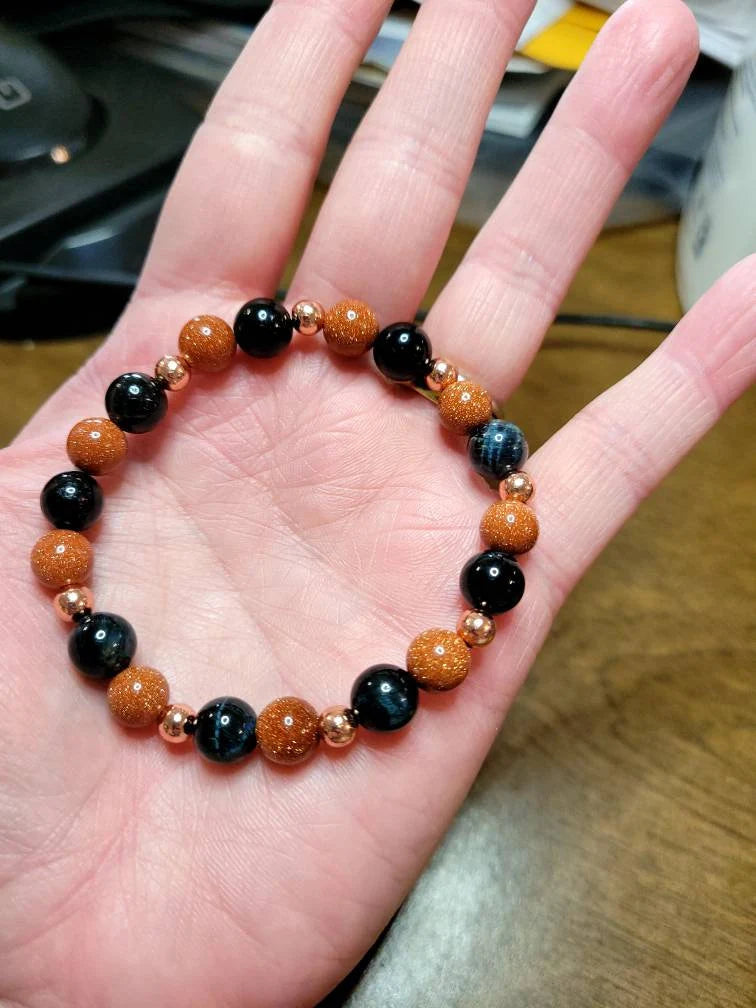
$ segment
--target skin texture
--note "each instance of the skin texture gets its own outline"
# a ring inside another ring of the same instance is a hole
[[[122,370],[150,369],[192,315],[209,312],[230,320],[243,300],[273,293],[297,229],[338,101],[388,6],[373,0],[278,1],[260,25],[201,126],[169,196],[138,291],[108,342],[42,409],[3,456],[0,470],[5,566],[0,787],[0,997],[4,1005],[93,1007],[173,1004],[235,1008],[312,1005],[350,969],[404,898],[465,795],[565,595],[633,509],[752,379],[756,363],[756,260],[744,261],[716,284],[647,361],[558,432],[530,461],[541,531],[538,546],[525,560],[527,591],[457,693],[424,697],[410,729],[387,739],[367,735],[342,752],[322,746],[312,761],[289,769],[258,758],[238,770],[206,765],[189,746],[164,746],[151,730],[129,732],[110,720],[102,692],[67,668],[64,633],[28,569],[28,550],[45,528],[36,502],[40,486],[64,465],[65,435],[75,421],[99,409],[107,383]],[[278,695],[302,696],[318,709],[348,700],[352,680],[371,663],[402,663],[408,642],[428,626],[454,627],[462,609],[457,572],[479,545],[477,525],[492,496],[466,463],[462,440],[444,431],[426,400],[383,383],[364,362],[333,357],[316,338],[297,337],[282,359],[236,362],[227,373],[199,376],[172,398],[167,418],[153,434],[131,438],[128,464],[104,481],[107,509],[94,535],[96,607],[125,615],[140,634],[137,660],[165,673],[174,699],[198,707],[213,697],[235,693],[260,709]],[[630,0],[605,28],[531,157],[432,310],[426,327],[436,347],[501,398],[521,379],[568,284],[632,168],[676,98],[697,55],[695,25],[679,0]],[[530,5],[522,0],[426,0],[400,59],[342,163],[291,288],[291,299],[360,297],[374,307],[382,324],[413,316],[444,245],[491,100]]]

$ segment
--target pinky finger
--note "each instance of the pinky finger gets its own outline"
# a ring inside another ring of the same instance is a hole
[[[625,378],[584,408],[534,455],[528,467],[538,487],[541,533],[539,544],[528,563],[528,578],[543,592],[552,615],[591,563],[640,503],[756,378],[756,254],[736,265],[705,294],[654,353]]]

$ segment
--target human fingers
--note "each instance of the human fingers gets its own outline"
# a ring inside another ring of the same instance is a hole
[[[426,327],[438,347],[468,373],[483,376],[495,399],[504,399],[518,385],[557,310],[572,279],[637,163],[681,92],[697,55],[697,28],[688,8],[678,0],[630,0],[608,21],[559,104],[532,153],[431,310]]]

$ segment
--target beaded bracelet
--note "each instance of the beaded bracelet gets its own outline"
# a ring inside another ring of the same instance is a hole
[[[524,593],[524,577],[516,556],[534,547],[539,525],[527,502],[534,488],[528,475],[519,470],[529,451],[521,430],[495,415],[489,393],[442,358],[432,358],[427,334],[415,323],[396,323],[380,331],[376,316],[365,303],[343,300],[326,312],[317,301],[297,301],[290,314],[280,302],[258,297],[241,307],[232,328],[220,318],[204,315],[193,318],[181,329],[177,353],[160,358],[152,376],[137,372],[122,373],[108,387],[104,404],[109,418],[87,418],[75,424],[67,438],[67,453],[75,468],[52,477],[41,491],[41,510],[55,528],[39,538],[31,553],[32,570],[44,586],[58,591],[53,606],[62,620],[73,622],[68,647],[71,662],[86,678],[109,681],[107,694],[110,711],[123,726],[142,727],[156,723],[162,739],[175,744],[193,736],[201,755],[215,762],[232,763],[248,755],[257,745],[272,762],[287,764],[300,762],[313,752],[320,739],[334,748],[351,744],[359,728],[389,732],[407,725],[417,710],[419,690],[444,691],[458,686],[470,672],[472,649],[490,644],[496,634],[493,616],[515,607]],[[299,697],[276,698],[257,715],[248,703],[231,695],[212,700],[197,712],[184,703],[169,703],[169,685],[160,671],[131,663],[138,643],[132,625],[116,614],[93,611],[93,593],[86,587],[92,559],[91,545],[81,532],[99,519],[104,499],[96,476],[112,471],[128,452],[125,433],[142,434],[154,428],[167,412],[167,392],[185,388],[193,371],[220,372],[230,365],[238,347],[252,357],[271,358],[290,344],[294,330],[308,337],[321,331],[332,351],[354,357],[371,348],[378,370],[391,381],[407,384],[435,401],[446,428],[468,436],[468,455],[475,470],[499,489],[500,498],[485,511],[479,528],[487,549],[471,558],[462,569],[459,589],[469,605],[454,631],[435,628],[420,633],[409,645],[404,668],[388,663],[368,667],[354,682],[349,706],[330,706],[321,713]]]

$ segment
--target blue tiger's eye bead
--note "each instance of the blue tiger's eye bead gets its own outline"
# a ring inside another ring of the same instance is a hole
[[[68,645],[69,656],[73,664],[87,677],[97,679],[109,679],[129,666],[136,650],[137,640],[135,632],[129,622],[117,615],[105,612],[83,614],[79,619],[70,634]]]
[[[71,470],[52,477],[44,486],[40,498],[40,503],[43,514],[56,528],[77,531],[82,531],[94,523],[100,517],[103,506],[103,495],[99,483],[89,474],[78,470]]]
[[[524,592],[525,582],[523,573],[518,563],[510,556],[498,550],[489,550],[473,556],[465,565],[460,575],[460,591],[471,606],[475,609],[489,615],[505,612],[518,604]]]
[[[416,682],[408,672],[400,667],[388,664],[378,664],[367,668],[356,680],[351,691],[351,707],[355,713],[358,723],[365,728],[378,731],[392,731],[402,728],[413,718],[418,705],[418,688]]]
[[[506,477],[509,473],[522,467],[528,456],[528,445],[522,432],[514,423],[494,418],[473,432],[468,441],[468,455],[475,471],[488,479],[499,481]]]
[[[248,302],[239,310],[234,323],[234,333],[239,349],[251,356],[261,358],[270,358],[275,356],[286,348],[292,339],[293,329],[293,321],[285,307],[273,299],[259,297]]]
[[[162,383],[149,375],[137,372],[122,374],[113,380],[107,390],[105,398],[106,409],[110,420],[122,430],[131,433],[145,433],[153,429],[165,415],[167,410],[167,397]]]
[[[221,763],[230,763],[238,761],[252,752],[256,744],[256,714],[250,705],[243,700],[230,696],[226,696],[211,701],[204,705],[198,713],[193,728],[195,742],[200,753],[208,760]]]

